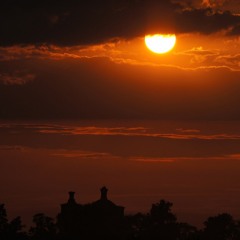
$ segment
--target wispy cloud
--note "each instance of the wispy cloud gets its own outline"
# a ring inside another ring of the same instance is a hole
[[[224,69],[228,71],[240,71],[240,66],[236,63],[238,56],[229,54],[228,50],[221,50],[199,45],[192,48],[178,51],[175,50],[171,53],[169,53],[170,58],[159,58],[157,62],[151,54],[147,54],[145,47],[143,44],[144,40],[142,36],[128,41],[126,40],[114,39],[114,40],[99,44],[83,46],[79,45],[66,47],[54,45],[29,45],[21,46],[17,45],[8,47],[0,47],[0,61],[8,62],[8,61],[32,59],[42,60],[49,59],[55,61],[71,59],[79,59],[85,61],[96,58],[98,59],[105,58],[116,64],[121,64],[137,66],[143,66],[172,69],[176,69],[184,71],[198,71],[205,70],[209,71],[217,69]],[[192,34],[192,38],[197,38],[197,35]],[[186,38],[182,37],[182,42]],[[216,39],[219,38],[219,36],[215,36]],[[240,43],[236,42],[239,47]],[[218,46],[219,42],[215,45]]]
[[[180,161],[225,161],[234,160],[239,161],[240,159],[240,154],[232,154],[228,155],[212,156],[208,156],[194,157],[196,156],[188,157],[154,157],[156,158],[148,157],[134,157],[130,158],[131,161],[147,163],[172,163]]]
[[[191,49],[185,51],[181,53],[178,54],[193,55],[197,55],[208,56],[212,56],[219,55],[219,50],[217,49],[215,50],[205,49],[201,46],[197,46],[199,47],[195,47]]]
[[[177,158],[156,158],[140,157],[134,157],[129,159],[131,160],[129,161],[148,163],[173,163],[175,162]]]
[[[22,59],[51,59],[56,60],[69,59],[67,58],[74,59],[104,57],[118,54],[121,52],[118,48],[118,42],[114,43],[115,42],[107,42],[107,43],[96,45],[82,47],[84,46],[61,47],[54,45],[45,45],[43,44],[38,46],[36,45],[30,45],[22,46],[16,45],[8,47],[0,47],[0,61],[10,61]]]
[[[110,160],[119,159],[120,157],[110,154],[112,153],[102,152],[90,151],[67,149],[54,149],[48,148],[30,147],[22,145],[0,145],[0,151],[3,152],[9,152],[13,153],[14,152],[20,154],[30,154],[34,155],[34,154],[38,156],[40,154],[44,156],[50,156],[60,158],[75,158],[81,160],[79,159],[98,160],[105,160],[112,159]]]
[[[208,140],[240,140],[240,134],[237,130],[235,134],[231,133],[224,132],[214,133],[205,133],[203,130],[191,128],[177,128],[174,130],[163,130],[156,128],[145,127],[140,125],[135,127],[130,127],[120,126],[116,127],[96,126],[92,125],[88,126],[81,126],[70,124],[66,124],[50,123],[46,124],[24,123],[26,124],[15,123],[9,124],[1,123],[0,128],[4,129],[7,128],[10,130],[18,129],[28,129],[42,134],[71,135],[85,135],[108,136],[129,136],[150,137],[172,139],[178,139],[189,140],[193,139]]]
[[[178,139],[189,140],[193,139],[208,140],[240,140],[240,134],[219,133],[217,134],[204,134],[199,131],[201,130],[193,129],[183,129],[179,128],[174,132],[164,133],[159,130],[149,128],[141,127],[101,127],[91,126],[79,127],[61,126],[63,127],[58,126],[57,128],[53,127],[51,130],[51,128],[36,130],[39,132],[45,134],[51,134],[74,135],[95,135],[118,136],[132,136],[147,137],[151,137],[171,139]]]
[[[231,55],[225,55],[219,56],[214,60],[217,62],[221,64],[223,64],[233,67],[231,68],[235,68],[240,67],[240,54],[235,54]]]
[[[12,151],[25,152],[29,150],[31,148],[25,147],[27,146],[17,145],[0,145],[0,151]]]
[[[159,156],[154,157],[150,156],[139,156],[135,155],[122,157],[122,156],[113,154],[109,152],[91,151],[87,151],[79,149],[80,150],[72,149],[64,149],[60,148],[58,149],[54,149],[34,147],[30,147],[22,145],[0,145],[0,150],[3,154],[3,152],[8,152],[20,154],[37,155],[53,157],[59,159],[66,159],[89,160],[111,160],[109,161],[117,160],[144,163],[164,163],[168,164],[184,161],[208,161],[206,162],[215,161],[240,161],[240,153],[230,154],[224,154],[208,155],[196,156],[192,155],[186,156],[167,156],[163,157],[160,153]]]
[[[187,129],[180,128],[176,129],[178,132],[187,133],[200,133],[200,130],[196,129]]]
[[[71,150],[55,150],[55,152],[50,154],[52,156],[68,158],[73,158],[96,159],[110,159],[108,158],[114,159],[118,157],[112,155],[108,153],[96,152],[79,151]]]
[[[214,140],[240,140],[240,134],[222,133],[210,134],[203,133],[198,129],[190,129],[178,128],[174,131],[170,132],[163,132],[158,129],[149,128],[140,126],[136,127],[110,127],[88,126],[76,126],[56,124],[44,124],[40,125],[34,124],[22,124],[21,127],[31,129],[36,132],[43,134],[49,134],[72,135],[90,135],[121,136],[128,136],[151,137],[155,137],[173,139],[191,139]],[[11,124],[13,125],[8,124],[6,128],[13,128],[11,129],[17,128],[20,124]],[[0,127],[5,129],[6,125],[5,124],[1,124]]]
[[[16,72],[12,73],[0,73],[0,83],[1,83],[5,85],[24,85],[32,81],[36,78],[35,74],[20,72]]]
[[[28,123],[22,124],[18,123],[6,124],[0,124],[0,128],[4,129],[8,128],[8,131],[14,131],[15,129],[24,131],[24,129],[28,129],[34,133],[38,133],[46,135],[50,135],[81,136],[115,136],[138,137],[142,137],[161,138],[165,139],[188,140],[240,140],[240,133],[236,129],[235,133],[230,132],[222,130],[222,132],[216,131],[212,132],[207,132],[203,130],[192,128],[177,128],[169,130],[165,129],[146,127],[140,125],[135,127],[119,126],[114,127],[100,126],[88,125],[90,126],[80,126],[77,124],[62,124],[54,123],[40,124]]]

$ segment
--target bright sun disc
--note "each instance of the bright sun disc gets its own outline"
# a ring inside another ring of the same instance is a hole
[[[156,34],[154,35],[146,35],[145,38],[145,43],[149,50],[150,50],[155,53],[162,54],[168,52],[174,48],[176,42],[176,38],[175,34]]]

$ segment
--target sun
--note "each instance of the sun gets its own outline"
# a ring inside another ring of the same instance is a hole
[[[160,54],[162,54],[168,52],[174,48],[176,41],[176,35],[174,34],[155,34],[153,35],[146,35],[145,38],[145,43],[148,49],[155,53]]]

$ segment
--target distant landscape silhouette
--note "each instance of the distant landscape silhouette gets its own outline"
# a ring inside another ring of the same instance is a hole
[[[75,199],[74,192],[69,192],[69,198],[66,204],[61,204],[61,210],[55,219],[49,217],[42,213],[38,213],[33,216],[33,226],[26,230],[22,224],[21,217],[17,217],[9,222],[7,216],[7,212],[4,204],[0,204],[0,240],[74,240],[81,239],[86,240],[90,239],[117,240],[202,240],[240,240],[240,221],[235,220],[229,213],[223,213],[216,216],[209,217],[204,223],[204,227],[199,229],[187,223],[178,222],[176,215],[171,210],[173,203],[163,200],[152,205],[148,214],[138,213],[134,215],[124,215],[124,207],[117,205],[108,199],[108,190],[105,186],[100,189],[100,199],[88,204],[78,204]]]

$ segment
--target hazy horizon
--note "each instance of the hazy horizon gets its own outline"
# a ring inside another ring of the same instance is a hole
[[[180,220],[199,226],[207,217],[227,211],[240,220],[240,113],[239,109],[240,95],[240,2],[233,0],[214,1],[210,0],[90,0],[86,1],[66,0],[36,1],[20,0],[8,0],[1,3],[0,16],[0,202],[5,203],[10,217],[21,215],[25,223],[29,224],[33,214],[43,212],[53,217],[60,211],[59,205],[67,201],[69,191],[75,191],[77,200],[81,203],[95,201],[99,196],[99,188],[106,184],[109,190],[109,198],[115,203],[126,207],[126,213],[147,212],[153,204],[164,198],[173,203],[173,211]],[[147,36],[157,35],[165,36],[166,45],[157,38],[153,46],[146,45]],[[163,50],[161,55],[152,51],[151,47]]]
[[[0,148],[2,169],[0,190],[2,194],[1,202],[5,203],[10,216],[21,215],[25,221],[29,224],[34,213],[43,212],[53,216],[57,214],[61,204],[68,200],[68,191],[76,191],[76,200],[80,203],[87,203],[99,199],[99,189],[105,184],[109,189],[109,198],[115,203],[126,207],[125,213],[147,212],[150,208],[151,204],[163,199],[173,202],[173,209],[180,221],[184,221],[201,226],[206,217],[223,212],[228,212],[239,218],[240,212],[238,205],[240,197],[240,187],[238,179],[240,154],[239,150],[240,132],[239,122],[212,121],[208,122],[152,121],[113,121],[94,120],[87,121],[23,122],[1,122],[0,129],[1,133]]]

